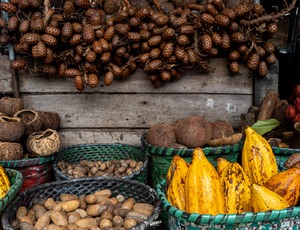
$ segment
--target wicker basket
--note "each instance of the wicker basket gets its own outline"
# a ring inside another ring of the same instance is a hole
[[[136,172],[128,176],[122,177],[124,179],[132,179],[144,183],[148,182],[147,181],[148,172],[147,174],[148,166],[148,156],[146,155],[141,147],[131,145],[123,144],[85,144],[83,145],[76,145],[64,148],[63,148],[58,152],[55,163],[53,165],[54,172],[56,180],[63,180],[72,179],[71,177],[65,174],[57,167],[57,163],[62,160],[68,163],[73,164],[78,163],[82,160],[95,161],[99,160],[104,161],[112,160],[131,159],[138,161],[142,161],[144,164],[142,168]]]
[[[49,182],[54,181],[54,175],[52,167],[53,162],[55,159],[55,155],[50,155],[52,156],[42,157],[37,157],[19,160],[0,160],[0,165],[1,165],[6,168],[11,168],[17,170],[22,173],[23,179],[23,183],[20,192],[32,187],[45,183]]]
[[[170,230],[181,230],[186,229],[190,230],[199,229],[234,229],[238,230],[243,229],[247,230],[254,229],[270,230],[273,229],[289,229],[294,230],[299,229],[300,223],[300,207],[294,207],[281,210],[255,213],[249,212],[242,214],[219,215],[215,216],[211,215],[200,215],[195,213],[191,214],[182,211],[171,205],[165,196],[166,180],[164,179],[156,186],[156,190],[162,202],[162,217],[164,224],[168,226]],[[299,152],[298,149],[292,149],[276,147],[272,148],[275,155],[279,171],[285,170],[283,165],[290,155],[296,152]],[[167,215],[167,221],[165,215]]]
[[[160,147],[154,146],[148,143],[146,139],[146,132],[141,138],[142,146],[147,154],[150,156],[151,179],[151,183],[150,183],[153,188],[161,181],[166,178],[167,172],[173,158],[173,156],[178,155],[185,159],[186,161],[190,163],[192,158],[192,154],[194,150],[190,148],[186,149],[176,148],[170,148]],[[217,147],[210,147],[202,148],[208,160],[215,166],[216,166],[218,158],[222,157],[226,159],[231,162],[236,162],[238,158],[239,152],[241,151],[242,145],[240,144],[233,145],[229,145]]]
[[[1,199],[0,200],[0,214],[6,207],[13,199],[17,194],[21,188],[23,182],[23,178],[22,174],[18,171],[13,169],[5,168],[5,171],[9,179],[11,187],[10,188],[6,196]]]
[[[81,179],[62,180],[37,186],[36,188],[31,188],[20,194],[8,205],[2,216],[2,225],[4,230],[13,230],[13,228],[10,224],[15,217],[18,207],[23,206],[30,208],[33,204],[34,199],[39,198],[45,199],[53,196],[54,200],[58,199],[60,194],[65,193],[74,194],[79,196],[89,194],[101,189],[110,189],[113,193],[112,195],[122,194],[126,198],[132,197],[138,202],[145,202],[154,205],[155,210],[152,216],[146,221],[140,224],[131,230],[138,230],[156,228],[155,226],[161,222],[157,220],[160,212],[160,201],[158,195],[155,190],[144,184],[133,180],[117,179],[89,178],[79,178]]]

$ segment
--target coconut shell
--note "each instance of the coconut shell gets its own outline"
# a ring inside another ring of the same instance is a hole
[[[24,134],[25,132],[25,126],[23,122],[20,118],[16,117],[0,116],[0,141],[15,142],[19,141]]]
[[[0,112],[8,116],[12,116],[18,111],[24,109],[23,99],[19,98],[4,97],[0,99]]]
[[[60,122],[60,117],[58,113],[56,112],[39,111],[38,113],[39,113],[41,119],[42,125],[42,130],[50,129],[57,130],[59,128]]]
[[[47,130],[39,132],[35,132],[29,135],[26,143],[27,149],[30,153],[41,156],[48,156],[53,154],[59,151],[61,146],[61,142],[60,137],[57,131],[51,129],[47,129]]]
[[[15,160],[22,159],[23,157],[23,149],[21,144],[20,143],[8,142],[0,142],[0,160]]]
[[[172,144],[173,146],[173,143],[176,143],[175,130],[174,126],[169,124],[160,123],[150,127],[147,133],[147,139],[148,143],[155,146],[164,147],[171,147]]]
[[[42,122],[39,114],[37,111],[28,109],[24,109],[17,112],[12,116],[21,118],[25,125],[25,135],[30,135],[31,133],[38,132],[42,130]]]

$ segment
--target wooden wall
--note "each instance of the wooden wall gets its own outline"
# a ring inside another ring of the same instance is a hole
[[[230,76],[226,66],[228,62],[224,59],[213,59],[210,64],[215,68],[215,72],[208,74],[199,74],[196,69],[191,71],[185,72],[182,78],[174,82],[168,83],[160,88],[153,88],[145,73],[140,69],[126,81],[114,81],[112,85],[107,87],[102,84],[93,89],[88,87],[81,93],[77,92],[71,79],[46,76],[32,75],[27,72],[19,72],[19,83],[20,93],[26,108],[44,111],[55,111],[60,114],[61,120],[60,132],[62,139],[63,146],[91,143],[123,143],[140,145],[140,137],[150,126],[160,122],[172,122],[178,119],[194,114],[204,115],[210,121],[221,119],[229,121],[237,129],[241,114],[246,112],[249,107],[254,104],[259,104],[265,95],[267,90],[278,90],[278,65],[273,66],[268,77],[259,80],[243,67],[238,76]],[[0,56],[0,94],[13,96],[14,92],[9,65],[8,57]]]

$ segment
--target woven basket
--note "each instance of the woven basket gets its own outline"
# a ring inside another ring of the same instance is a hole
[[[79,163],[82,160],[87,160],[91,162],[100,160],[103,161],[113,160],[130,159],[138,161],[142,161],[144,164],[142,168],[136,172],[128,176],[121,177],[124,179],[129,179],[138,181],[146,184],[148,173],[147,174],[148,166],[148,156],[146,155],[141,147],[131,145],[123,144],[85,144],[83,145],[76,145],[64,148],[61,149],[57,154],[55,163],[53,165],[54,172],[56,180],[65,180],[73,178],[65,174],[57,167],[57,163],[62,160],[68,163],[73,164]]]
[[[10,188],[8,191],[6,196],[1,199],[0,200],[0,213],[2,212],[13,199],[17,194],[21,188],[23,182],[23,178],[22,174],[18,171],[13,169],[5,168],[5,171],[9,179],[10,183]]]
[[[1,165],[5,168],[11,168],[17,170],[22,173],[23,179],[23,183],[20,192],[32,187],[48,182],[50,182],[54,180],[54,175],[52,167],[53,162],[55,159],[55,155],[50,155],[52,156],[42,157],[37,157],[19,160],[0,160],[0,165]]]
[[[294,230],[299,229],[300,223],[300,207],[293,207],[278,211],[259,212],[259,213],[248,212],[244,214],[216,215],[218,216],[206,215],[200,215],[195,213],[191,214],[182,211],[171,205],[166,198],[165,194],[166,184],[165,178],[156,186],[156,190],[162,202],[162,219],[165,225],[169,227],[170,230],[181,230],[186,229],[190,230],[199,229],[213,229],[217,230],[222,229],[234,229],[238,230],[242,229],[246,230],[255,229],[269,230],[274,229],[289,229]],[[283,171],[287,169],[283,165],[290,155],[296,152],[299,152],[298,149],[294,149],[273,147],[273,151],[275,155],[279,171]],[[166,221],[166,215],[168,216]]]
[[[176,148],[170,148],[160,147],[154,146],[148,143],[146,139],[146,133],[141,136],[142,146],[147,154],[150,156],[151,180],[151,185],[153,188],[161,181],[166,178],[167,172],[173,158],[173,156],[178,155],[182,157],[185,160],[190,163],[192,158],[192,154],[194,150],[190,148],[186,149]],[[215,166],[216,166],[218,158],[222,157],[226,159],[231,162],[236,162],[238,158],[239,152],[241,151],[242,145],[240,144],[236,144],[234,145],[229,145],[217,147],[211,147],[203,148],[204,153],[209,161]]]
[[[158,229],[155,226],[161,222],[157,220],[160,210],[160,201],[158,195],[155,190],[144,184],[133,180],[117,179],[89,178],[79,178],[81,179],[63,180],[49,183],[37,186],[36,188],[31,188],[20,194],[8,205],[2,216],[2,225],[4,230],[14,230],[10,223],[15,219],[17,209],[21,206],[24,206],[28,208],[32,207],[35,198],[44,199],[52,197],[56,200],[58,199],[60,194],[65,193],[74,194],[79,196],[89,194],[101,189],[111,189],[113,197],[121,193],[126,198],[132,197],[138,202],[145,202],[154,205],[155,210],[152,216],[146,221],[140,224],[131,230],[138,230],[149,229],[152,227]]]

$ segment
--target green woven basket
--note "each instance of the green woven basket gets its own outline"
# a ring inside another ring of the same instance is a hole
[[[57,163],[62,160],[68,163],[73,164],[79,163],[82,160],[87,160],[91,162],[100,160],[102,161],[115,160],[128,159],[132,159],[138,161],[142,161],[144,164],[142,168],[138,171],[128,176],[121,177],[124,179],[129,179],[138,181],[143,183],[147,183],[148,171],[148,157],[145,153],[142,148],[137,146],[125,144],[84,144],[80,145],[76,145],[68,147],[63,148],[57,153],[55,162],[53,166],[54,171],[56,180],[67,180],[73,178],[65,174],[57,167]]]
[[[10,183],[11,186],[6,195],[6,196],[1,199],[0,200],[0,213],[2,212],[13,199],[17,194],[21,188],[23,182],[23,178],[22,174],[18,171],[13,169],[5,168],[5,171],[9,179]]]
[[[151,180],[151,186],[154,188],[161,181],[166,178],[167,172],[173,158],[173,156],[178,155],[182,157],[186,161],[190,163],[192,158],[192,154],[194,150],[190,148],[186,149],[182,148],[170,148],[160,147],[154,146],[148,143],[146,139],[146,133],[141,136],[142,146],[147,154],[150,156]],[[209,147],[203,148],[204,153],[209,161],[215,166],[217,165],[217,159],[221,157],[226,159],[231,162],[236,162],[238,158],[239,152],[241,151],[242,145],[240,144],[236,144],[234,145],[230,145],[215,147]]]

